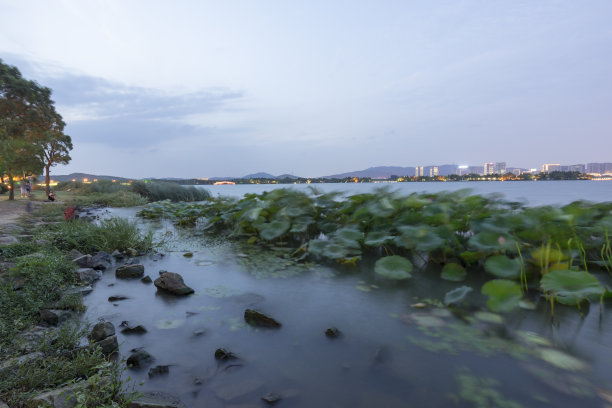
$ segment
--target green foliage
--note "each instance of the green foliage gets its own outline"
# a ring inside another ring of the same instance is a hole
[[[507,312],[512,310],[518,306],[522,296],[521,286],[514,282],[503,279],[497,279],[486,282],[482,287],[481,292],[489,297],[487,304],[488,308],[496,312]]]
[[[413,267],[412,263],[407,259],[396,255],[381,258],[376,263],[374,268],[376,273],[384,277],[391,279],[400,280],[410,278]]]
[[[441,274],[441,278],[446,280],[458,282],[465,280],[467,273],[464,267],[456,263],[447,263],[443,268]]]
[[[30,254],[36,252],[40,250],[40,246],[33,242],[19,242],[11,244],[0,246],[0,258],[11,259],[19,257]]]
[[[158,181],[147,183],[139,181],[133,182],[131,187],[134,192],[146,198],[152,202],[165,200],[169,200],[175,202],[184,202],[203,201],[210,198],[210,193],[206,190],[197,188],[192,186],[188,187],[183,186],[174,183]]]
[[[63,222],[50,227],[46,230],[41,232],[41,236],[51,242],[57,247],[65,251],[76,249],[83,253],[94,253],[98,251],[105,251],[110,253],[116,249],[124,251],[130,248],[139,251],[146,252],[153,247],[152,231],[141,233],[135,223],[123,218],[112,218],[103,220],[98,224],[77,220],[69,222]]]
[[[542,290],[560,303],[568,305],[576,305],[586,300],[599,299],[604,295],[605,290],[594,276],[586,272],[565,270],[554,270],[544,275],[540,282]]]
[[[112,207],[132,207],[145,205],[148,201],[143,197],[130,191],[122,190],[108,193],[100,192],[96,192],[85,195],[75,197],[76,205],[88,206],[96,204],[100,204]]]

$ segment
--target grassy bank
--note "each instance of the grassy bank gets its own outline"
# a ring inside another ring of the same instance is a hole
[[[78,220],[34,227],[35,222],[24,223],[26,235],[31,235],[27,240],[0,246],[0,260],[2,267],[0,274],[0,358],[3,362],[0,371],[0,398],[12,407],[28,406],[30,400],[39,393],[70,384],[84,384],[75,394],[80,407],[127,407],[131,395],[122,381],[120,363],[106,357],[98,347],[79,347],[89,330],[88,325],[79,324],[77,319],[72,319],[54,328],[44,329],[40,327],[41,319],[40,310],[48,308],[72,312],[77,316],[84,308],[80,291],[68,290],[82,285],[77,279],[76,266],[70,259],[68,252],[75,249],[85,253],[94,253],[101,250],[112,253],[113,249],[147,251],[152,247],[151,236],[141,235],[135,225],[123,219],[110,219],[96,225]],[[34,214],[34,221],[54,221],[63,219],[63,206],[50,204]]]

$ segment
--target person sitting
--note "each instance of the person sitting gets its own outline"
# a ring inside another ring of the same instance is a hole
[[[52,191],[51,191],[48,196],[49,201],[55,201],[56,199],[55,193]]]

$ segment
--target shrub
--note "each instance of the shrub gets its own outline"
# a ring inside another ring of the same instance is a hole
[[[150,201],[170,200],[174,202],[185,201],[185,202],[202,201],[209,199],[211,196],[207,190],[197,188],[193,186],[186,187],[178,184],[167,182],[163,182],[159,181],[146,183],[138,181],[132,182],[132,190]]]
[[[146,204],[147,199],[131,191],[122,190],[110,193],[102,193],[96,192],[81,196],[75,197],[75,201],[79,205],[87,206],[95,204],[100,204],[113,207],[127,207],[140,206]]]

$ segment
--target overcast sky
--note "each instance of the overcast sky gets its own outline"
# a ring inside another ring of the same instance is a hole
[[[353,1],[100,1],[0,0],[0,59],[21,69],[24,76],[50,88],[75,145],[70,165],[53,168],[56,174],[79,172],[131,177],[189,177],[240,176],[257,171],[304,176],[319,176],[383,165],[409,166],[451,163],[481,165],[485,161],[506,161],[508,166],[540,167],[542,163],[569,164],[612,160],[612,1],[541,0]]]

